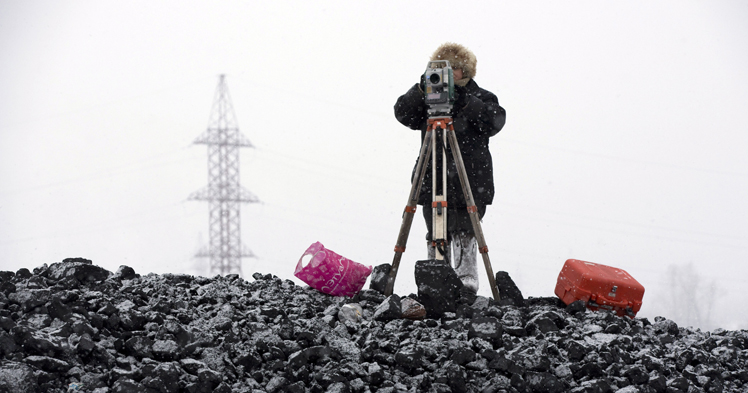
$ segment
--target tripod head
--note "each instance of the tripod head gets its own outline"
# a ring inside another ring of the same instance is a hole
[[[429,107],[427,112],[430,118],[439,117],[450,117],[455,100],[454,81],[453,71],[448,60],[437,60],[428,62],[427,68],[423,75],[424,85],[425,102]]]

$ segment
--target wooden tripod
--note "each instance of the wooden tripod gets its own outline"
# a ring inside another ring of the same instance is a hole
[[[395,247],[395,252],[384,294],[388,296],[393,293],[394,285],[402,255],[405,250],[408,237],[416,210],[421,187],[432,150],[436,151],[436,143],[441,139],[443,148],[449,143],[458,172],[468,211],[482,257],[494,299],[499,302],[500,297],[496,283],[479,217],[454,129],[452,117],[434,117],[428,119],[426,134],[424,138],[416,166],[408,201],[403,214],[403,219]],[[432,207],[435,211],[434,218],[434,228],[432,234],[436,241],[446,241],[446,197],[434,195]],[[446,151],[442,148],[442,183],[446,184]],[[432,170],[436,171],[437,158],[434,152]],[[436,255],[437,259],[443,259],[442,250],[437,249]],[[442,186],[442,193],[446,195],[446,187]],[[436,182],[436,173],[434,172],[434,182]],[[434,193],[436,188],[434,183]]]

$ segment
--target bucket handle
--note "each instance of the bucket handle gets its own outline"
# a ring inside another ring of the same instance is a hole
[[[298,262],[296,267],[295,272],[299,272],[303,267],[303,261],[304,257],[308,255],[312,255],[312,258],[309,263],[313,263],[317,260],[316,255],[321,251],[325,250],[325,247],[319,242],[315,242],[307,248],[307,249],[304,253],[300,258]],[[324,259],[324,256],[321,258]]]

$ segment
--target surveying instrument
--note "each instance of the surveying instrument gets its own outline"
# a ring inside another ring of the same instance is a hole
[[[453,71],[448,60],[429,61],[426,71],[422,77],[426,103],[429,107],[426,133],[420,151],[407,204],[403,214],[403,219],[394,250],[395,252],[384,293],[388,297],[393,293],[394,284],[416,210],[422,184],[426,173],[428,160],[432,158],[432,221],[431,240],[435,250],[435,260],[450,260],[448,253],[449,245],[447,226],[447,144],[451,147],[452,157],[455,163],[474,232],[484,264],[494,299],[499,302],[500,297],[488,254],[488,250],[480,223],[480,219],[470,186],[465,167],[453,126],[452,112],[455,98]]]

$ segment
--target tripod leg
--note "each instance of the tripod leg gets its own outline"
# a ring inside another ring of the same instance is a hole
[[[418,160],[416,166],[415,174],[409,196],[408,201],[403,214],[403,219],[394,250],[395,254],[392,262],[384,295],[389,296],[393,293],[394,285],[402,255],[405,250],[409,233],[411,228],[413,219],[417,208],[417,202],[420,195],[421,185],[423,181],[431,151],[430,148],[432,130],[428,129],[424,138]]]
[[[453,156],[458,172],[469,214],[478,244],[479,250],[482,256],[492,293],[495,300],[499,302],[500,298],[490,260],[488,256],[488,250],[483,232],[480,224],[480,220],[470,186],[468,179],[467,174],[453,126],[450,124],[447,134],[452,150]]]
[[[447,231],[447,198],[446,191],[447,187],[446,142],[446,131],[441,123],[435,123],[436,130],[433,134],[432,149],[432,218],[431,239],[436,249],[435,260],[445,260],[449,261],[450,257],[447,251],[449,248],[449,241]]]

